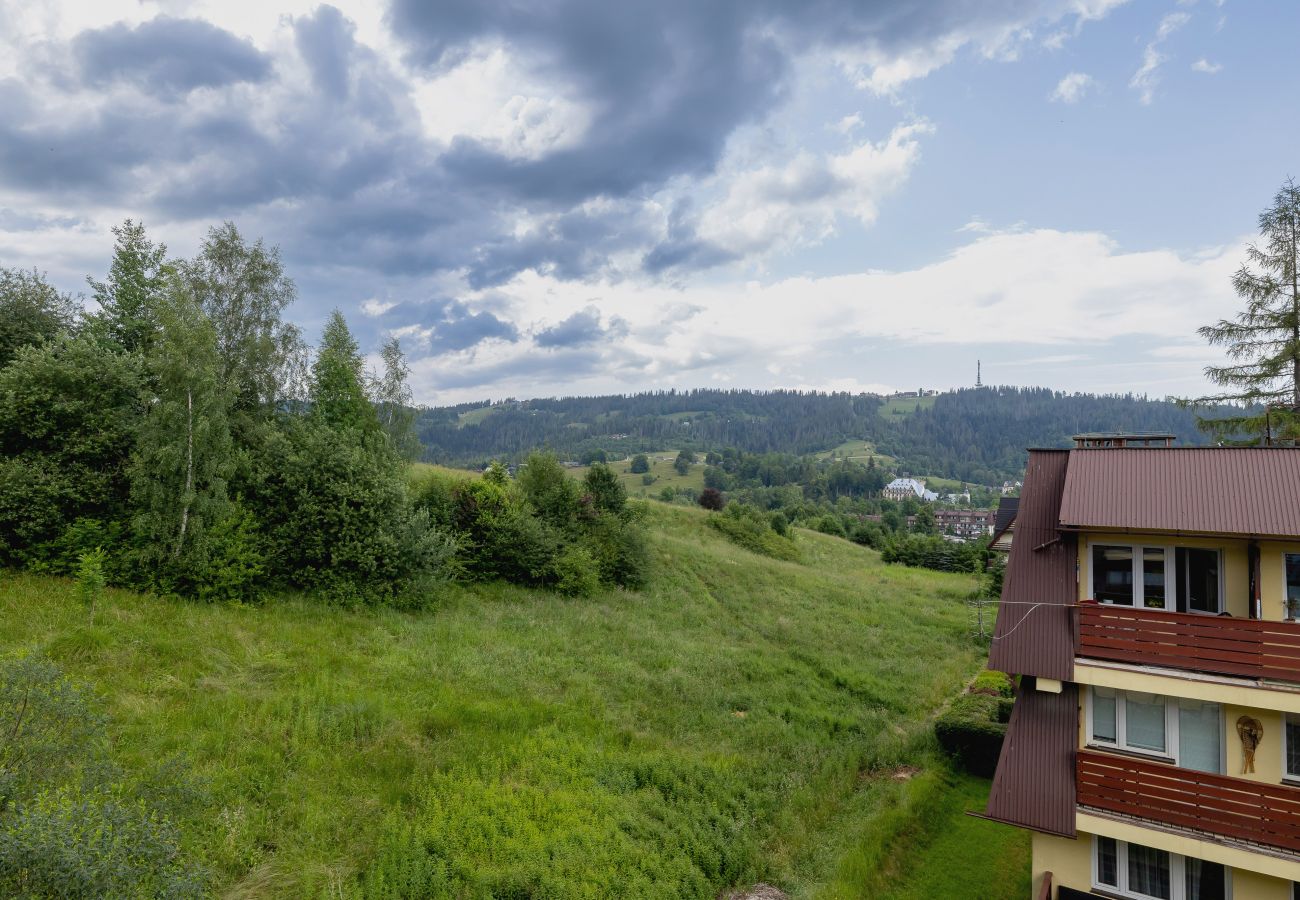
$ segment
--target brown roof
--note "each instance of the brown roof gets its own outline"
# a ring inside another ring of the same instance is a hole
[[[1021,681],[994,777],[986,809],[986,817],[1040,831],[1072,837],[1076,835],[1075,755],[1078,738],[1078,694],[1076,684],[1064,684],[1059,694],[1037,691],[1035,679],[1026,678]]]
[[[1060,507],[1060,523],[1065,527],[1120,530],[1270,536],[1300,536],[1300,448],[1144,448],[1081,450],[1071,452]]]
[[[1010,549],[988,666],[1004,672],[1039,676],[1068,681],[1073,677],[1074,642],[1072,610],[1076,597],[1076,535],[1059,530],[1059,504],[1071,451],[1031,449],[1015,521],[1015,538]]]

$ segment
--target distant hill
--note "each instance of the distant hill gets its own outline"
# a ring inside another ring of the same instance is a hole
[[[1044,388],[991,387],[967,389],[922,400],[884,400],[873,395],[787,391],[701,390],[466,404],[423,410],[417,425],[429,461],[478,466],[494,458],[516,460],[539,447],[552,450],[566,458],[580,459],[597,450],[618,453],[684,448],[706,450],[733,447],[753,453],[774,452],[804,454],[826,451],[848,441],[865,440],[896,459],[900,470],[986,484],[1017,478],[1023,467],[1027,446],[1068,446],[1071,435],[1083,431],[1130,430],[1172,432],[1185,444],[1205,444],[1192,413],[1171,402],[1134,395],[1069,394]]]

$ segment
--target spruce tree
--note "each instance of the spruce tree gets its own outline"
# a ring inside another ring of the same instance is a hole
[[[143,224],[127,218],[121,225],[111,228],[116,238],[113,257],[107,278],[103,281],[86,278],[101,309],[95,320],[110,341],[128,353],[147,354],[159,327],[158,310],[166,293],[168,276],[171,270],[166,258],[166,246],[148,241]]]
[[[312,381],[310,391],[312,414],[334,430],[353,429],[363,433],[372,433],[378,430],[380,425],[376,412],[365,392],[363,361],[356,343],[342,315],[337,309],[331,313],[324,330],[322,342],[312,367]]]
[[[1225,390],[1219,394],[1197,399],[1196,404],[1231,402],[1265,408],[1261,411],[1248,410],[1237,416],[1198,420],[1201,428],[1222,438],[1246,437],[1245,443],[1260,443],[1269,437],[1300,438],[1300,232],[1300,188],[1289,178],[1257,220],[1262,241],[1247,248],[1247,258],[1232,278],[1233,289],[1246,303],[1245,309],[1236,316],[1199,329],[1199,334],[1214,346],[1224,347],[1231,364],[1206,367],[1205,374],[1211,382]]]

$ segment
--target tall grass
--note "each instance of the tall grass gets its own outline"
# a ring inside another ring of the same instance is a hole
[[[982,662],[968,635],[963,598],[975,586],[971,577],[882,566],[873,551],[801,531],[802,564],[761,557],[726,542],[697,510],[653,505],[650,516],[654,576],[644,592],[609,591],[582,601],[500,585],[447,587],[433,612],[345,611],[290,597],[261,606],[203,605],[106,590],[91,625],[70,581],[17,575],[0,582],[0,652],[38,648],[103,694],[112,717],[118,759],[132,767],[181,751],[207,786],[209,814],[189,824],[186,840],[215,873],[217,890],[229,897],[390,896],[715,896],[722,887],[763,879],[808,896],[862,846],[864,825],[898,805],[905,786],[878,774],[925,757],[931,714]]]

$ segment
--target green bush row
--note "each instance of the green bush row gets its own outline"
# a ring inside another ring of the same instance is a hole
[[[971,773],[984,777],[993,777],[1007,728],[1012,700],[1001,692],[1010,690],[1010,682],[1003,673],[986,672],[976,679],[970,691],[959,695],[935,721],[934,731],[941,748],[959,765]]]

